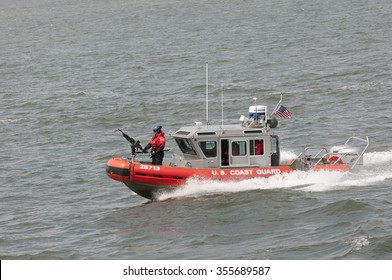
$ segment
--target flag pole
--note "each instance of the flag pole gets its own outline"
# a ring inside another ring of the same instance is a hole
[[[283,93],[281,93],[280,101],[278,102],[273,111],[271,114],[272,115],[275,113],[281,104],[283,97]]]

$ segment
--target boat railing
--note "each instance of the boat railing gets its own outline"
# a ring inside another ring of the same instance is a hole
[[[349,137],[343,146],[350,147],[350,143],[356,140],[366,144],[358,153],[354,155],[350,152],[343,152],[339,153],[330,152],[324,147],[314,147],[302,146],[302,152],[295,158],[291,164],[293,168],[294,167],[300,168],[302,170],[306,170],[313,166],[325,164],[329,164],[334,165],[341,163],[345,158],[352,157],[351,162],[346,162],[347,166],[351,170],[358,165],[360,161],[368,147],[370,142],[368,136],[365,138],[360,138],[354,135]]]
[[[310,168],[312,166],[320,164],[321,160],[329,153],[325,147],[314,147],[302,146],[302,151],[298,156],[296,160],[298,162],[299,160],[301,170],[306,170]]]
[[[360,142],[366,143],[364,147],[355,161],[350,167],[351,170],[355,167],[363,156],[368,147],[370,143],[369,141],[369,137],[367,135],[365,139],[364,138],[360,138],[354,135],[350,137],[349,137],[347,141],[346,140],[345,145],[348,145],[351,141],[356,140]]]

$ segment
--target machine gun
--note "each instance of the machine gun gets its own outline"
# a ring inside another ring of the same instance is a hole
[[[138,150],[142,151],[143,149],[141,145],[139,140],[136,140],[125,133],[120,129],[118,129],[122,134],[122,135],[131,145],[131,151],[132,151],[131,155],[135,155]]]

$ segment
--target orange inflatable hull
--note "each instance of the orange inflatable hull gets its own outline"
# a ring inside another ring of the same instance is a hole
[[[280,174],[292,172],[294,170],[289,166],[280,166],[261,168],[252,168],[248,167],[242,168],[229,168],[219,169],[215,168],[207,169],[185,168],[180,167],[162,166],[133,162],[123,158],[116,157],[111,159],[107,162],[106,171],[107,175],[112,179],[123,183],[134,192],[148,199],[154,199],[154,195],[164,192],[172,191],[184,185],[189,178],[194,178],[218,180],[240,180],[260,177],[264,178]],[[348,171],[346,164],[339,164],[337,165],[325,165],[315,166],[314,170]]]

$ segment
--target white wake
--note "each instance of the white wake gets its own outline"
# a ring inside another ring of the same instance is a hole
[[[237,181],[230,181],[226,182],[220,181],[190,179],[185,186],[172,193],[161,194],[157,200],[165,200],[171,198],[184,197],[188,196],[195,197],[203,196],[220,193],[229,193],[256,190],[283,189],[293,189],[298,191],[313,192],[324,192],[357,187],[382,184],[386,180],[392,179],[392,149],[391,151],[366,153],[364,156],[364,166],[361,166],[359,170],[351,172],[325,171],[320,171],[316,172],[312,171],[307,172],[299,171],[277,175],[267,178],[256,178]],[[294,153],[290,152],[282,152],[282,162],[296,157]]]

